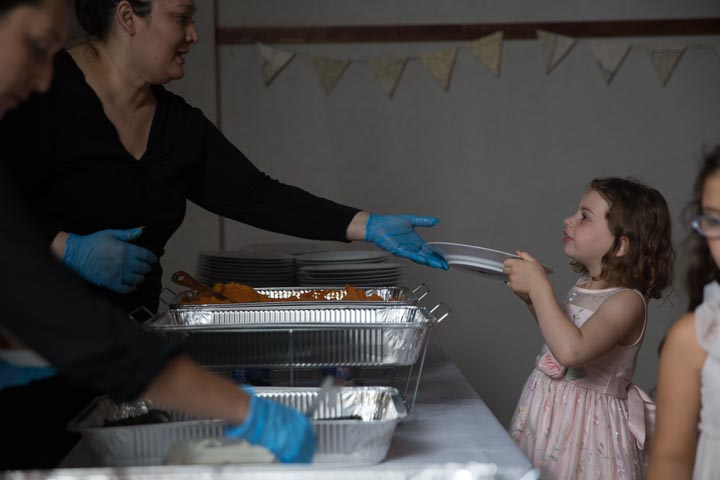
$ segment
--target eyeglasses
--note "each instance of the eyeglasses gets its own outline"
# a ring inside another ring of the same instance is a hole
[[[720,216],[708,215],[701,214],[694,219],[691,224],[694,230],[703,237],[710,239],[720,239]]]

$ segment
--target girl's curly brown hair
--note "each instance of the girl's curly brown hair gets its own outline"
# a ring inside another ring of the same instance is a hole
[[[684,243],[688,253],[688,263],[685,280],[687,292],[689,297],[688,311],[693,311],[702,303],[704,286],[713,281],[720,281],[720,272],[710,252],[706,239],[693,230],[690,226],[693,219],[702,214],[702,194],[706,180],[711,176],[720,173],[720,145],[706,156],[695,180],[692,199],[684,210],[686,225],[690,232]]]
[[[615,239],[611,248],[602,259],[602,270],[597,280],[604,280],[608,285],[637,289],[649,298],[661,298],[664,290],[671,286],[675,254],[672,244],[671,218],[666,200],[657,190],[634,179],[611,177],[594,179],[588,188],[599,193],[608,204],[607,220],[609,229]],[[628,251],[622,256],[615,256],[622,237],[628,238]],[[578,262],[572,262],[574,269],[580,273],[588,274],[587,268]]]

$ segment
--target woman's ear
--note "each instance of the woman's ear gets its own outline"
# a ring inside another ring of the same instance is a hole
[[[615,254],[616,257],[622,257],[628,253],[630,247],[630,243],[629,238],[625,236],[620,236],[616,249]]]
[[[135,15],[131,5],[127,0],[121,0],[116,7],[116,19],[120,28],[127,32],[131,36],[136,33],[135,19]]]

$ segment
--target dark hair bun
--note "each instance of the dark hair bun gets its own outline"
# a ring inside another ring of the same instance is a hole
[[[80,25],[87,33],[94,36],[103,37],[108,33],[113,9],[117,4],[117,0],[75,0],[75,9],[77,18]]]
[[[88,34],[102,38],[106,37],[110,30],[114,12],[120,0],[75,0],[75,9],[77,18],[80,25]],[[128,0],[135,14],[141,17],[145,17],[151,12],[153,0]]]

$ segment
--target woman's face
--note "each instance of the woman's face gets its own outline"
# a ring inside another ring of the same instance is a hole
[[[22,5],[8,11],[0,19],[0,119],[8,111],[27,99],[33,91],[46,91],[49,87],[52,75],[52,63],[54,54],[60,49],[65,40],[68,25],[66,0],[45,0],[36,5]]]
[[[146,82],[153,84],[164,84],[184,76],[184,56],[188,53],[190,45],[198,42],[198,35],[193,21],[193,17],[196,11],[194,0],[155,0],[150,14],[143,18],[137,17],[136,34],[131,37],[131,54],[136,67]]]

